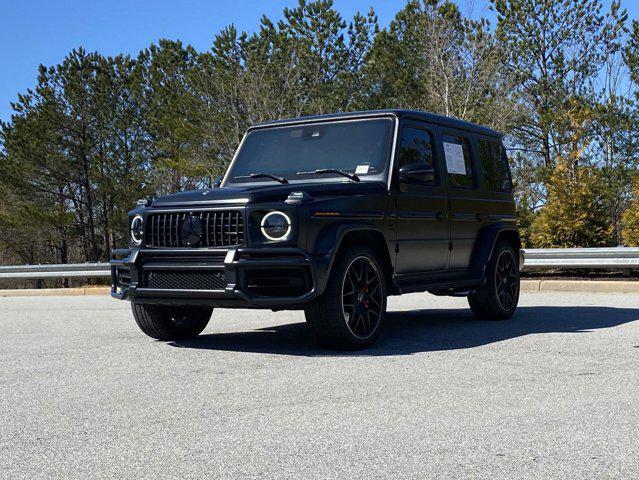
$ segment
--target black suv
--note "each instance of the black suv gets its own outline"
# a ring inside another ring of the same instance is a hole
[[[130,213],[130,248],[112,252],[112,297],[132,301],[133,316],[143,332],[154,338],[165,340],[196,336],[206,327],[214,307],[235,308],[304,309],[307,322],[323,344],[333,348],[357,349],[371,345],[379,334],[385,314],[387,295],[426,291],[438,295],[467,296],[472,312],[481,319],[507,319],[515,312],[519,295],[519,266],[524,262],[516,224],[510,172],[499,132],[454,119],[416,111],[386,110],[299,118],[254,126],[247,131],[219,188],[180,192],[144,203]]]

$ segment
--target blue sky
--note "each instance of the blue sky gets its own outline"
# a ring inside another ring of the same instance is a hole
[[[209,49],[214,34],[227,24],[234,23],[241,29],[251,31],[256,28],[262,13],[274,19],[279,17],[284,7],[297,5],[297,0],[187,0],[183,1],[169,0],[65,0],[0,0],[0,120],[8,120],[10,115],[10,102],[15,101],[19,92],[23,92],[34,85],[39,64],[52,65],[60,62],[71,49],[82,46],[89,50],[111,55],[123,52],[134,54],[161,38],[179,39],[201,50]],[[387,25],[397,11],[406,3],[402,0],[334,0],[335,6],[347,20],[357,11],[367,11],[372,4],[378,14],[381,26]],[[633,18],[639,18],[639,2],[635,0],[621,0]],[[487,0],[474,0],[475,14],[486,8]],[[470,2],[466,0],[456,0],[465,12]]]

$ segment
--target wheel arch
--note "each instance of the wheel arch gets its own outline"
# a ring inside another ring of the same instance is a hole
[[[338,226],[331,232],[327,232],[325,235],[331,238],[329,241],[333,246],[331,250],[334,254],[333,259],[329,268],[328,275],[332,272],[334,261],[341,253],[352,246],[362,245],[368,247],[375,253],[378,260],[381,264],[387,287],[388,293],[396,293],[393,278],[394,262],[385,236],[381,229],[373,226],[364,224],[360,225],[349,224]],[[325,237],[324,242],[328,241]]]
[[[501,241],[505,241],[511,244],[517,256],[522,245],[520,236],[517,228],[512,225],[498,223],[489,226],[481,230],[477,239],[473,253],[472,262],[473,270],[484,278],[485,277],[486,267],[491,257],[496,245]]]

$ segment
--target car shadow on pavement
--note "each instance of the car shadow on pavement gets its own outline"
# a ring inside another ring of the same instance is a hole
[[[371,356],[402,355],[423,352],[471,348],[522,336],[543,333],[584,333],[592,330],[612,327],[639,320],[639,309],[590,306],[567,306],[555,307],[530,306],[519,307],[514,317],[506,321],[477,321],[469,310],[421,310],[388,312],[384,328],[375,345],[365,351],[341,352],[327,350],[318,345],[304,322],[279,325],[243,332],[204,334],[193,339],[169,342],[174,347],[303,356]]]

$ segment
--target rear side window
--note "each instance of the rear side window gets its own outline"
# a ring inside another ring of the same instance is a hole
[[[459,188],[472,188],[476,186],[474,171],[472,163],[468,139],[459,136],[447,135],[443,135],[443,145],[446,162],[446,166],[451,186]]]
[[[512,191],[511,178],[507,158],[505,150],[500,142],[498,142],[481,139],[478,141],[479,157],[480,161],[486,188],[491,191],[508,193]]]

